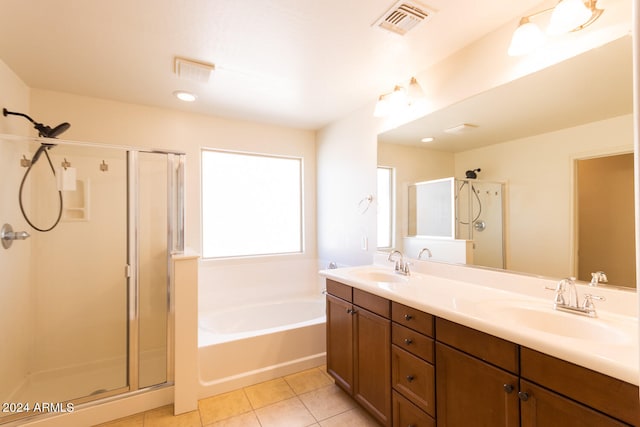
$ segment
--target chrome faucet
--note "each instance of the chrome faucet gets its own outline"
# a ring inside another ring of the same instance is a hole
[[[590,317],[597,317],[596,309],[593,300],[598,300],[605,301],[605,297],[588,294],[585,294],[583,302],[580,303],[574,277],[571,277],[560,280],[557,284],[555,288],[545,288],[551,290],[555,290],[554,299],[554,309],[557,310],[586,315]],[[566,292],[569,292],[568,299],[567,303]]]
[[[418,258],[416,259],[420,260],[423,254],[424,253],[426,252],[428,254],[428,258],[432,258],[432,253],[430,249],[425,247],[421,249],[418,255]]]
[[[410,275],[410,269],[409,267],[410,263],[404,260],[404,256],[401,252],[397,250],[393,250],[388,257],[388,262],[395,262],[394,271],[397,273],[404,275]],[[395,256],[399,254],[399,259]]]
[[[600,283],[607,283],[608,281],[606,274],[602,271],[596,271],[598,272],[591,273],[592,277],[592,279],[590,283],[589,282],[589,286],[597,287]]]

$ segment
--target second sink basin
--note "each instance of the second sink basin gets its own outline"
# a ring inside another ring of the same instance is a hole
[[[613,344],[628,342],[634,334],[632,330],[634,326],[631,322],[627,322],[623,320],[617,320],[597,318],[591,318],[577,314],[566,313],[553,310],[551,303],[544,305],[531,304],[519,302],[492,301],[482,305],[483,315],[505,323],[563,337]]]

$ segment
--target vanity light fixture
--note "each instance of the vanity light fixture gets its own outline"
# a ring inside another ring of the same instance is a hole
[[[537,24],[531,22],[531,19],[539,16],[547,12],[551,12],[550,22],[546,32],[551,35],[559,35],[584,29],[600,17],[604,10],[596,7],[597,0],[560,0],[555,7],[540,11],[521,18],[518,26],[514,32],[508,51],[509,56],[518,56],[530,53],[544,43],[544,35]]]
[[[397,85],[395,86],[392,92],[380,95],[376,104],[374,112],[374,117],[383,117],[391,115],[411,106],[424,99],[425,99],[425,95],[421,87],[414,76],[412,77],[406,90],[403,86]]]
[[[177,91],[173,92],[174,96],[180,100],[186,102],[194,102],[197,98],[198,97],[194,94],[186,91]]]

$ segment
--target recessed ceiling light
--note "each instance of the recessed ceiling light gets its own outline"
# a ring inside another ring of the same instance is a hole
[[[433,142],[435,138],[433,137],[424,137],[426,138],[422,138],[421,141],[422,142],[424,143]]]
[[[176,91],[172,93],[179,99],[179,100],[187,102],[193,102],[197,99],[196,95],[189,92],[183,91]]]

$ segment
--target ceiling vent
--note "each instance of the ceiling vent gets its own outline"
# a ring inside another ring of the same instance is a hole
[[[215,68],[214,64],[191,60],[179,57],[175,57],[174,62],[174,72],[181,78],[203,83],[207,83],[212,72]]]
[[[420,23],[429,19],[434,12],[436,11],[414,1],[405,1],[401,0],[395,4],[372,25],[398,34],[403,35]]]

